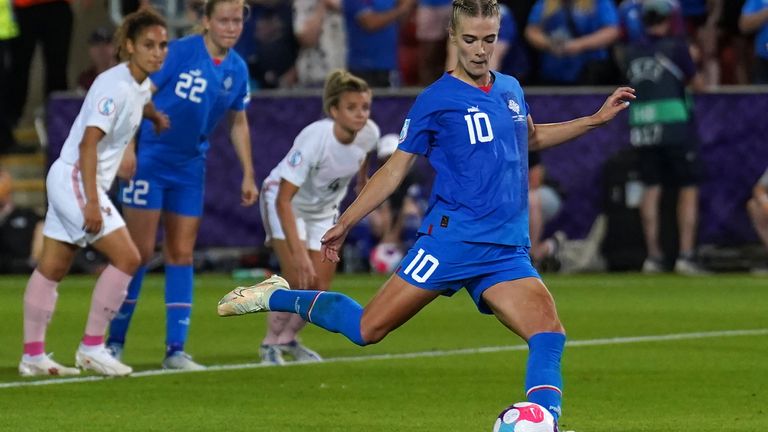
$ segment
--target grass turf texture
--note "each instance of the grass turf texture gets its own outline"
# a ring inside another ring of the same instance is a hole
[[[398,359],[375,360],[138,377],[31,387],[0,388],[0,430],[119,431],[490,431],[496,416],[506,405],[523,399],[525,350]],[[564,356],[565,400],[561,430],[591,431],[759,431],[768,428],[768,335],[756,335],[568,347]],[[624,274],[546,277],[572,341],[622,337],[768,328],[768,283],[763,279],[737,275],[697,278]],[[438,300],[378,345],[360,349],[340,336],[308,326],[302,335],[307,344],[329,358],[522,344],[492,317],[479,314],[465,293]],[[215,312],[216,301],[235,285],[229,277],[205,274],[198,277],[188,351],[203,365],[255,363],[265,324],[263,315],[219,319]],[[163,277],[152,275],[146,280],[123,357],[136,371],[158,369],[164,351]],[[66,366],[71,364],[84,325],[94,277],[69,277],[60,286],[59,304],[48,335],[47,350]],[[0,338],[0,384],[35,380],[19,378],[16,370],[21,350],[21,304],[26,277],[0,278],[0,312],[4,318]],[[384,279],[370,276],[339,276],[333,286],[365,303]]]

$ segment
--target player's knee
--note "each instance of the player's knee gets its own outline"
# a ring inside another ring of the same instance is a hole
[[[138,251],[134,248],[127,248],[123,253],[112,262],[112,265],[119,269],[125,273],[130,275],[134,274],[142,263],[142,258]]]
[[[52,281],[59,282],[66,276],[69,270],[69,266],[61,263],[51,262],[43,262],[39,262],[37,267],[37,271],[47,279]]]

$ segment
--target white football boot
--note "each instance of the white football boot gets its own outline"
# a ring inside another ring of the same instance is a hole
[[[319,362],[323,360],[321,356],[316,352],[301,344],[297,340],[292,342],[278,345],[278,346],[282,352],[291,356],[298,362]]]
[[[164,359],[162,363],[162,368],[165,369],[179,370],[194,371],[205,370],[206,367],[192,360],[192,357],[184,351],[177,351]]]
[[[102,375],[111,376],[127,376],[134,370],[113,357],[106,348],[102,344],[99,348],[85,349],[81,345],[78,350],[75,357],[75,362],[76,366],[84,370],[90,370]]]
[[[23,355],[18,367],[19,374],[24,377],[39,376],[63,376],[80,375],[80,369],[63,366],[52,359],[52,354],[42,354],[38,356],[31,356]]]
[[[265,364],[278,365],[283,365],[286,363],[283,357],[283,353],[279,345],[275,344],[261,344],[259,350],[260,356],[261,358],[261,362]]]
[[[269,310],[269,299],[276,290],[289,290],[290,288],[286,280],[279,276],[275,275],[256,285],[248,287],[238,287],[231,291],[220,300],[218,304],[218,316],[228,316],[267,311]]]

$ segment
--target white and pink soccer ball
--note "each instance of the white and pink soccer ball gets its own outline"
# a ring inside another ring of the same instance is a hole
[[[499,415],[494,425],[493,432],[557,432],[556,424],[553,415],[545,408],[537,404],[529,402],[518,402],[503,410]]]
[[[403,259],[403,254],[397,245],[392,243],[379,243],[371,252],[369,259],[371,270],[376,273],[383,274],[388,274],[394,271]]]

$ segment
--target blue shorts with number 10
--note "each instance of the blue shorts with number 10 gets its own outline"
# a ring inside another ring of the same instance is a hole
[[[182,164],[174,164],[164,163],[148,157],[143,158],[139,155],[137,162],[137,171],[131,181],[120,185],[119,198],[123,206],[140,209],[153,210],[161,210],[179,214],[183,216],[200,217],[203,211],[204,177],[205,173],[205,159],[201,157],[186,161]]]
[[[432,291],[442,291],[442,295],[451,296],[464,286],[481,313],[492,314],[491,310],[481,297],[485,290],[498,283],[530,277],[541,278],[529,259],[529,247],[503,245],[499,244],[446,241],[441,241],[430,235],[421,235],[403,259],[396,273],[407,282],[420,288]]]

